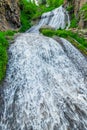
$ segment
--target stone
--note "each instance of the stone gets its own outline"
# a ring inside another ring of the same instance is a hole
[[[12,31],[12,29],[16,29],[20,27],[20,14],[19,3],[18,5],[19,1],[20,0],[0,0],[0,31],[3,31],[11,29]]]

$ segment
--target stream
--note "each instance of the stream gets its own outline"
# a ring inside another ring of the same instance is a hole
[[[51,38],[46,37],[39,33],[38,33],[41,26],[48,25],[56,29],[60,28],[62,29],[66,28],[67,30],[70,25],[69,15],[61,5],[60,7],[50,12],[43,14],[39,23],[31,28],[26,33],[22,34],[16,38],[14,43],[10,45],[8,52],[9,54],[9,59],[7,67],[6,77],[3,83],[0,87],[0,130],[87,130],[87,62],[84,56],[68,41],[63,38],[58,38],[57,41]]]

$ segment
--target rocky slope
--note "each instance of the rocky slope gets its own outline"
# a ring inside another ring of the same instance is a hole
[[[0,31],[3,31],[9,29],[17,29],[20,25],[20,12],[18,4],[18,0],[0,0]]]
[[[87,2],[87,0],[64,0],[64,3],[65,7],[68,6],[72,6],[73,8],[74,9],[70,12],[74,13],[75,16],[77,16],[75,17],[79,19],[79,27],[83,28],[86,27],[87,27],[87,25],[86,21],[84,21],[82,17],[79,12],[80,12],[81,7]]]

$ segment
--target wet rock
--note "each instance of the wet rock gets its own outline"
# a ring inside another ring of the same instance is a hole
[[[0,87],[0,121],[2,116],[3,116],[4,106],[4,102],[3,95],[3,91],[1,89]],[[1,129],[0,128],[0,130],[1,130]]]

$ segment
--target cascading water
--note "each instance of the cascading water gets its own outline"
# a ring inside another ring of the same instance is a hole
[[[25,33],[20,36],[15,40],[14,44],[11,44],[9,51],[9,60],[7,68],[7,72],[6,77],[0,89],[0,105],[1,103],[0,110],[0,130],[87,130],[87,62],[84,56],[74,47],[66,40],[60,37],[57,42],[51,38],[49,38],[37,33]]]
[[[67,11],[61,6],[58,8],[57,8],[50,12],[44,13],[41,17],[41,19],[39,23],[31,28],[32,29],[30,29],[26,32],[39,32],[39,30],[42,26],[47,25],[56,29],[60,29],[58,28],[65,29],[65,28],[68,29],[70,25],[70,23],[69,16]]]

